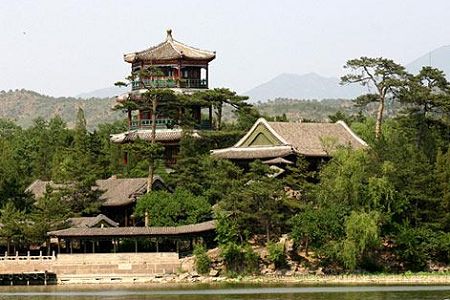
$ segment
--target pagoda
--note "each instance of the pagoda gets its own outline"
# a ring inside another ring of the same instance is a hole
[[[197,91],[208,89],[209,72],[208,68],[209,64],[215,57],[215,52],[191,47],[172,38],[172,30],[168,29],[166,41],[142,51],[125,54],[123,60],[131,65],[131,74],[138,74],[143,70],[158,69],[158,74],[131,81],[131,91],[118,97],[117,101],[119,106],[129,101],[137,103],[135,107],[127,109],[128,125],[128,131],[118,134],[111,135],[111,142],[122,144],[132,142],[138,139],[150,141],[152,134],[152,113],[150,108],[140,105],[139,102],[142,96],[151,89],[170,89],[179,94],[191,94]],[[182,130],[172,118],[157,113],[156,120],[156,128],[155,140],[164,146],[165,164],[169,166],[175,163],[176,156],[179,151],[179,143],[182,136]],[[206,130],[212,128],[212,105],[192,104],[189,110],[192,114],[191,119],[194,123],[193,130]],[[206,118],[202,117],[202,109],[207,109]]]

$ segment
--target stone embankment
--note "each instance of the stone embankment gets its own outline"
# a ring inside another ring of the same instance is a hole
[[[128,275],[118,276],[97,276],[99,275],[81,276],[67,275],[57,279],[59,284],[135,284],[168,285],[170,286],[184,284],[218,284],[222,283],[249,284],[274,284],[303,285],[318,284],[345,285],[362,284],[377,285],[420,284],[450,284],[450,276],[447,274],[435,274],[431,273],[419,274],[377,275],[329,275],[319,276],[315,275],[271,276],[241,276],[233,278],[219,275],[212,276],[206,275],[207,276],[200,275],[195,272],[175,274],[164,274],[148,276],[132,276]]]

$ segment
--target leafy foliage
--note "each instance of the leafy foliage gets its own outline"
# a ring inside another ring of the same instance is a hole
[[[200,274],[206,274],[208,273],[210,269],[211,261],[207,254],[206,249],[203,245],[199,244],[198,244],[194,247],[194,251],[193,253],[195,257],[195,261],[196,271]]]
[[[207,220],[211,214],[211,206],[205,198],[200,196],[195,196],[184,189],[178,188],[172,193],[165,191],[153,191],[145,195],[138,200],[135,210],[135,216],[144,217],[146,212],[149,214],[149,226],[173,226],[199,223]]]

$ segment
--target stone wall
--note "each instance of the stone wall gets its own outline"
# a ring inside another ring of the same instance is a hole
[[[171,273],[175,273],[180,267],[180,261],[177,253],[117,253],[115,254],[110,253],[106,254],[60,254],[56,257],[35,258],[25,257],[22,259],[13,258],[0,260],[0,273],[11,273],[38,272],[47,271],[56,273],[58,276],[63,275],[89,275],[93,274],[100,275],[147,275]]]

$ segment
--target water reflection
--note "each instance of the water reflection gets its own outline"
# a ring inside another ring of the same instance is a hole
[[[316,286],[310,287],[304,286],[278,287],[238,286],[240,285],[212,286],[207,285],[199,286],[186,286],[163,289],[159,287],[146,286],[91,286],[67,286],[45,287],[0,287],[0,299],[56,299],[85,300],[107,299],[111,300],[136,299],[142,300],[147,299],[169,299],[192,300],[221,299],[267,299],[273,300],[278,299],[282,300],[289,299],[316,300],[354,300],[358,299],[375,300],[387,300],[391,299],[400,300],[426,300],[437,299],[442,300],[450,297],[450,286],[348,286],[324,287]]]

